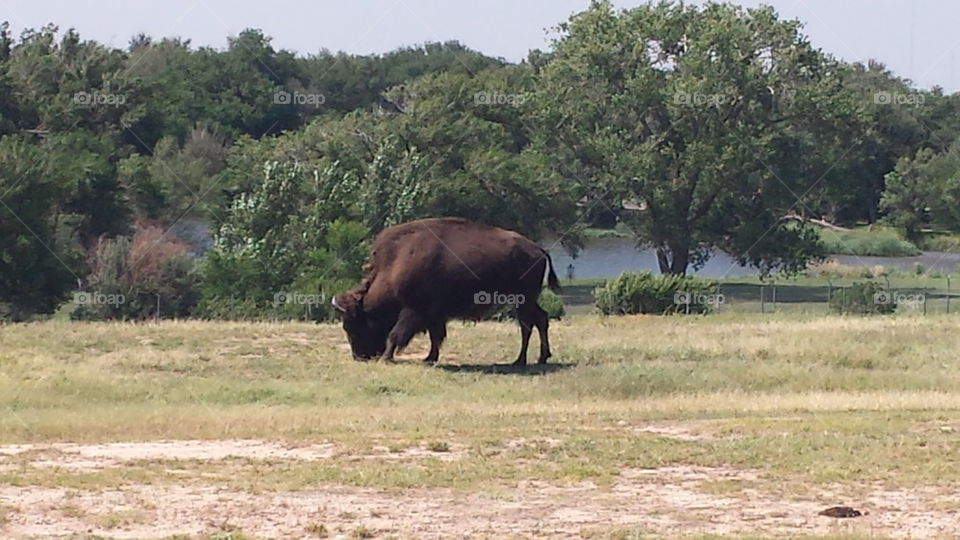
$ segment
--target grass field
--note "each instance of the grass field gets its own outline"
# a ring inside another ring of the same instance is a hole
[[[521,371],[497,365],[515,357],[519,331],[510,323],[453,324],[438,368],[421,366],[426,341],[419,337],[396,365],[352,362],[340,329],[330,325],[169,322],[154,324],[87,324],[60,322],[0,326],[0,537],[69,534],[109,537],[349,537],[353,538],[522,537],[826,537],[835,538],[956,537],[960,529],[960,333],[952,316],[853,318],[727,313],[708,317],[575,317],[553,324],[554,364]],[[821,509],[848,504],[868,515],[842,520],[816,515]]]

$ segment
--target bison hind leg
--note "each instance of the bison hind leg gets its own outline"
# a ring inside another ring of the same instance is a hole
[[[521,328],[521,349],[518,358],[515,362],[515,365],[525,365],[530,336],[534,327],[538,330],[540,341],[540,352],[538,360],[538,364],[545,364],[551,356],[548,333],[549,321],[549,317],[547,313],[535,303],[521,305],[517,311],[517,318]]]

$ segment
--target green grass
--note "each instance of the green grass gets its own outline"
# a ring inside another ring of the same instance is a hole
[[[33,466],[34,453],[8,459],[0,470],[0,484],[92,490],[119,489],[132,484],[181,486],[187,481],[248,492],[288,492],[332,485],[402,492],[412,489],[451,489],[505,494],[524,481],[564,487],[582,482],[611,487],[625,470],[687,465],[759,471],[755,480],[704,481],[703,492],[730,495],[745,486],[756,492],[802,496],[815,487],[839,486],[854,496],[875,485],[950,490],[960,484],[960,369],[958,319],[949,316],[853,318],[777,314],[761,317],[730,313],[707,317],[575,317],[553,324],[554,365],[524,372],[492,365],[514,357],[518,331],[510,323],[453,324],[438,368],[428,368],[413,360],[423,355],[426,344],[420,337],[397,365],[352,362],[340,329],[332,325],[181,322],[146,324],[48,322],[0,327],[0,443],[108,442],[165,439],[269,439],[291,444],[329,442],[337,448],[333,458],[310,461],[232,459],[214,460],[135,459],[124,466],[92,470]],[[97,517],[96,525],[109,530],[147,518],[128,508]],[[683,431],[679,438],[646,429],[653,424]],[[380,448],[416,458],[373,458]],[[372,532],[361,523],[345,534]]]
[[[598,228],[587,228],[583,230],[584,237],[589,239],[598,238],[628,238],[632,236],[630,232],[621,226],[612,229]]]

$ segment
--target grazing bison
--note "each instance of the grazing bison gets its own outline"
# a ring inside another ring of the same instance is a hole
[[[515,364],[526,365],[527,349],[533,326],[538,329],[540,340],[539,363],[545,363],[551,355],[548,337],[548,314],[536,304],[547,269],[550,289],[560,291],[549,254],[542,248],[518,233],[457,218],[438,218],[414,221],[384,229],[375,239],[370,260],[365,267],[366,275],[358,287],[335,298],[332,303],[340,313],[354,357],[361,361],[381,356],[388,361],[417,334],[427,332],[432,343],[425,361],[433,364],[439,359],[439,349],[446,335],[446,322],[453,318],[480,319],[502,304],[514,304],[521,329],[521,348]]]

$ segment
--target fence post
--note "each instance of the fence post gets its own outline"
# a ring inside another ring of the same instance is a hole
[[[947,315],[951,314],[950,313],[950,274],[947,274]]]
[[[765,298],[764,293],[765,285],[761,284],[760,291],[760,293],[761,314],[765,314]]]
[[[774,313],[776,312],[777,294],[776,282],[772,282],[772,312]]]
[[[155,315],[155,322],[159,322],[160,316],[160,296],[161,295],[157,294],[156,308]]]

